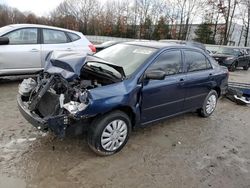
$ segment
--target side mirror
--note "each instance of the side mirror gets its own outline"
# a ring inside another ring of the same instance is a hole
[[[9,38],[7,37],[0,37],[0,45],[5,45],[9,44]]]
[[[160,70],[151,70],[147,72],[146,71],[144,78],[146,79],[159,80],[163,80],[165,78],[166,74],[164,71]]]

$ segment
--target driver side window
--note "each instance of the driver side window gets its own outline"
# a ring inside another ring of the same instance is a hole
[[[161,70],[165,72],[167,76],[168,75],[172,75],[180,73],[182,73],[182,64],[181,51],[179,50],[173,50],[171,51],[163,52],[156,60],[152,65],[151,64],[147,71],[150,70]]]
[[[4,36],[8,37],[10,42],[8,43],[16,45],[21,44],[37,44],[38,42],[38,33],[36,28],[25,28],[23,29],[19,29],[11,32],[5,35]]]

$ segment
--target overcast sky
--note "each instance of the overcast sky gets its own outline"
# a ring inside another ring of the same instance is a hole
[[[21,11],[30,11],[36,14],[37,15],[41,16],[45,16],[51,11],[59,5],[64,0],[0,0],[0,3],[3,3],[8,5],[12,7],[14,7],[20,10]]]

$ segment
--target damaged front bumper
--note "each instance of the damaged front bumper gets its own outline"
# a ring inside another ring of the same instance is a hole
[[[27,103],[26,103],[22,101],[22,97],[19,93],[17,96],[17,98],[18,108],[21,113],[25,119],[35,127],[40,130],[43,131],[49,130],[48,129],[48,121],[47,121],[44,119],[43,119],[36,114],[31,112],[28,108],[28,107]]]
[[[72,124],[77,123],[77,119],[74,118],[69,115],[64,114],[51,117],[47,118],[42,118],[38,115],[36,113],[32,112],[28,109],[28,105],[27,102],[23,102],[22,97],[19,93],[17,96],[17,101],[19,110],[25,119],[35,127],[39,130],[45,132],[49,130],[53,132],[56,136],[63,137],[65,136],[65,132],[67,127]]]

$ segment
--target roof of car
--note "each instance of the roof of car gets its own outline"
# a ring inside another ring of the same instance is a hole
[[[132,42],[126,42],[126,44],[128,44],[142,46],[148,47],[155,48],[159,49],[168,47],[171,48],[169,47],[176,48],[181,48],[185,47],[186,48],[197,49],[202,50],[196,47],[190,46],[189,46],[181,44],[171,43],[164,43],[156,41],[134,41]]]
[[[36,24],[12,24],[7,26],[10,27],[14,29],[17,28],[33,27],[42,28],[55,29],[64,31],[73,32],[80,33],[80,32],[72,30],[62,28],[51,26]]]

